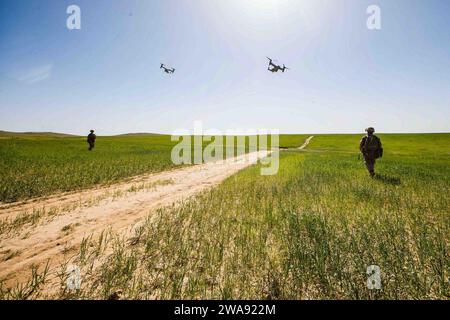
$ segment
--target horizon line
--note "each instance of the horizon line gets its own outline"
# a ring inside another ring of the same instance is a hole
[[[42,131],[16,131],[0,130],[0,134],[20,134],[27,135],[25,134],[33,135],[48,135],[52,134],[57,135],[61,135],[78,137],[82,137],[86,136],[82,134],[68,133],[64,132]],[[280,132],[279,135],[345,135],[364,134],[364,132],[332,132],[312,133],[308,132],[284,133]],[[171,136],[172,133],[146,132],[130,132],[126,133],[122,133],[101,135],[96,136],[111,137],[127,135],[152,135]],[[378,134],[450,134],[450,131],[426,131],[428,132],[420,131],[415,132],[375,132]],[[242,136],[244,135],[238,134],[234,136]]]

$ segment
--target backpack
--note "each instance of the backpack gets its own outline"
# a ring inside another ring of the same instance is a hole
[[[375,159],[382,158],[383,156],[383,148],[381,147],[379,147],[375,153]]]
[[[381,145],[380,139],[377,136],[373,135],[369,145],[367,142],[368,141],[367,136],[365,137],[364,146],[364,150],[373,152],[374,157],[375,159],[382,158],[383,154],[383,149]]]

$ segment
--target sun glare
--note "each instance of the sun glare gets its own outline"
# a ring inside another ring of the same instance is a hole
[[[274,10],[278,9],[278,7],[281,1],[279,0],[240,0],[239,3],[243,6],[249,9],[256,10],[260,9],[265,11],[268,10]]]

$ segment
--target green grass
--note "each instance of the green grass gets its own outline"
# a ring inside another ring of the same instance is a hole
[[[386,152],[385,157],[377,163],[378,179],[370,179],[361,161],[356,158],[360,135],[334,136],[330,135],[316,136],[307,151],[287,151],[281,153],[280,172],[275,176],[261,176],[258,166],[251,167],[228,179],[217,188],[196,197],[179,208],[160,210],[157,216],[145,223],[131,247],[124,241],[117,241],[114,252],[87,283],[77,298],[107,298],[119,291],[122,298],[215,299],[446,299],[450,298],[449,281],[450,264],[449,260],[450,202],[448,195],[450,180],[448,145],[450,141],[450,134],[436,135],[381,135]],[[382,290],[368,290],[366,268],[373,264],[381,267]]]
[[[102,184],[112,183],[144,173],[150,173],[163,171],[175,167],[171,160],[171,149],[179,142],[172,142],[168,135],[127,135],[111,137],[98,137],[94,151],[88,153],[86,137],[73,137],[55,134],[39,134],[35,133],[21,134],[0,133],[0,202],[12,202],[56,193],[82,189]],[[235,140],[235,147],[239,142]]]
[[[252,166],[229,178],[218,187],[195,197],[179,207],[161,209],[147,220],[131,240],[109,236],[111,255],[102,257],[99,264],[100,251],[104,252],[104,238],[83,245],[77,262],[84,275],[81,291],[69,293],[64,289],[55,298],[95,298],[106,299],[117,296],[130,299],[162,298],[171,299],[450,299],[449,276],[450,200],[448,193],[450,185],[449,156],[450,134],[381,135],[386,154],[377,164],[378,178],[370,179],[362,162],[358,157],[358,145],[361,135],[316,135],[306,150],[281,151],[280,172],[274,176],[261,176],[259,166]],[[381,267],[382,290],[368,290],[366,270],[369,265],[377,265]],[[27,287],[1,293],[4,298],[23,297]],[[283,144],[297,146],[298,136],[288,136]]]
[[[170,157],[170,153],[174,144],[168,136],[118,137],[103,137],[98,139],[95,150],[91,152],[87,152],[87,144],[84,137],[68,137],[62,138],[47,136],[23,136],[0,139],[0,201],[9,202],[50,194],[62,191],[69,191],[88,187],[99,184],[113,182],[147,172],[157,172],[173,167]]]

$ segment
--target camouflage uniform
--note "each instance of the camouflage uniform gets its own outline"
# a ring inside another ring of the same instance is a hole
[[[88,135],[87,140],[87,141],[89,145],[89,149],[87,150],[92,151],[92,149],[93,149],[95,145],[96,135],[95,135],[93,130],[90,131],[92,132]]]
[[[367,135],[362,138],[360,142],[360,150],[364,157],[366,167],[372,177],[375,175],[375,163],[377,158],[381,157],[380,151],[382,150],[382,145],[380,140],[377,136],[373,135],[374,129],[370,128]]]

